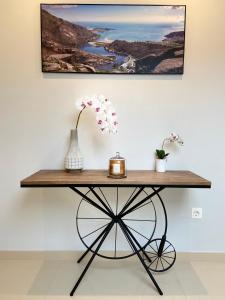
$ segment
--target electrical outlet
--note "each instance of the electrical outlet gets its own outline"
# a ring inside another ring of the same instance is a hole
[[[202,208],[192,208],[192,218],[201,219],[202,217]]]

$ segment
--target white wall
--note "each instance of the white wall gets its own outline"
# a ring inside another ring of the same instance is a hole
[[[42,74],[40,63],[40,41],[39,0],[10,0],[1,2],[0,19],[0,35],[1,39],[0,56],[0,206],[0,250],[15,250],[78,249],[82,246],[75,232],[75,213],[78,201],[70,190],[57,189],[20,189],[19,181],[36,170],[50,168],[62,168],[64,156],[68,145],[69,130],[73,127],[75,112],[74,103],[77,98],[86,94],[103,93],[112,100],[119,114],[120,127],[118,136],[107,137],[100,134],[95,127],[94,117],[90,112],[83,116],[80,132],[80,143],[85,159],[85,168],[105,168],[109,157],[118,149],[127,159],[129,169],[148,169],[153,167],[153,151],[160,143],[163,137],[171,131],[179,132],[185,140],[185,148],[169,157],[168,169],[189,169],[211,180],[213,184],[212,190],[171,190],[164,193],[169,214],[170,225],[168,237],[174,244],[178,251],[225,251],[225,188],[225,159],[224,155],[225,111],[225,23],[224,18],[225,0],[189,0],[170,1],[170,4],[187,4],[187,31],[186,38],[185,71],[184,76],[130,76],[58,74],[52,75]],[[203,207],[203,220],[191,220],[191,207]],[[164,0],[154,0],[142,3],[166,4]]]

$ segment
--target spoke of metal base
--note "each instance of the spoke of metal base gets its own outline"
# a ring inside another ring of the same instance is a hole
[[[143,219],[144,220],[140,219],[131,219],[123,218],[124,221],[131,221],[144,222],[155,222],[155,220],[149,219],[145,219],[147,220]]]
[[[126,215],[132,212],[137,208],[141,206],[141,205],[145,203],[154,196],[156,195],[164,189],[164,187],[161,187],[159,188],[147,196],[142,200],[137,203],[137,204],[132,206],[129,208],[128,208],[133,201],[130,201],[125,209],[123,209],[119,215],[122,218]]]
[[[125,227],[127,227],[131,229],[140,235],[148,240],[150,240],[144,236],[137,231],[130,227],[121,220],[121,221]],[[143,254],[150,263],[151,261],[151,259],[147,254],[143,248],[142,250],[141,250]],[[139,248],[140,250],[142,247],[138,241],[133,237],[133,240],[134,238],[136,244]]]
[[[82,255],[78,260],[77,263],[80,263],[83,259],[91,250],[100,239],[108,229],[108,227],[106,227],[95,240]]]
[[[89,233],[84,236],[80,237],[83,239],[84,239],[89,236],[95,233],[108,225],[109,225],[110,222],[96,229]]]
[[[126,225],[120,219],[118,222],[124,234],[130,242],[131,246],[132,244],[133,249],[136,253],[143,266],[151,279],[153,283],[158,291],[160,295],[163,295],[163,293],[158,284],[149,270],[140,254],[137,249],[135,243],[134,244],[133,239],[134,241],[132,233],[131,234],[129,230]]]
[[[136,233],[144,238],[148,241],[150,239],[148,238],[136,230],[130,226],[126,224],[127,227]]]
[[[70,187],[70,188],[84,199],[91,205],[93,206],[104,213],[105,214],[109,216],[111,219],[112,217],[112,213],[98,205],[98,204],[91,199],[85,194],[81,192],[81,191],[74,187]]]
[[[90,190],[98,200],[103,206],[106,210],[107,211],[109,212],[107,213],[112,213],[112,211],[110,209],[104,202],[96,192],[94,189],[94,188],[91,187],[89,188]]]
[[[140,187],[139,189],[133,196],[124,206],[121,211],[120,210],[119,216],[123,215],[124,213],[136,199],[142,191],[143,191],[144,187]]]
[[[112,220],[110,218],[106,218],[92,217],[77,217],[77,219],[82,220]]]
[[[137,188],[138,187],[136,187],[126,202],[124,206],[128,203],[135,192],[136,192]]]
[[[114,247],[115,245],[114,252],[114,257],[116,257],[117,251],[117,222],[115,225],[115,242]]]
[[[106,202],[108,206],[112,213],[113,213],[113,211],[106,197],[105,196],[105,195],[100,187],[98,187],[99,190]]]
[[[70,294],[71,297],[72,295],[73,297],[74,293],[82,280],[87,271],[90,266],[96,255],[103,243],[106,238],[111,230],[114,224],[113,220],[109,225],[108,224],[107,230],[103,236],[95,251],[92,256],[82,273],[79,278],[75,285]]]

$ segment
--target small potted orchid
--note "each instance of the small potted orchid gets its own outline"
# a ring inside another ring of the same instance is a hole
[[[156,149],[156,153],[155,151],[156,157],[156,172],[165,172],[166,170],[166,160],[169,154],[165,151],[165,147],[172,143],[174,143],[178,145],[183,146],[184,144],[183,140],[181,138],[178,134],[172,133],[171,133],[169,137],[168,137],[163,140],[161,149]]]
[[[118,124],[117,119],[117,115],[111,101],[102,95],[97,96],[95,94],[94,96],[81,98],[76,101],[76,106],[79,111],[79,114],[77,118],[76,123],[75,129],[71,129],[70,145],[65,160],[65,168],[67,171],[78,170],[83,170],[83,157],[80,150],[78,140],[78,129],[81,117],[81,116],[86,109],[91,108],[96,114],[96,120],[99,127],[101,133],[117,133],[117,128]]]

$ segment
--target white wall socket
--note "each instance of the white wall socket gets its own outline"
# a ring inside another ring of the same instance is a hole
[[[201,219],[202,217],[202,208],[192,208],[192,218]]]

